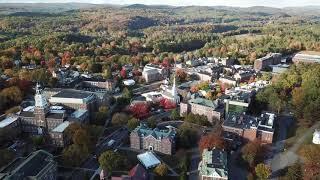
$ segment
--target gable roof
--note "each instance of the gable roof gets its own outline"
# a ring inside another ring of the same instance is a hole
[[[165,138],[174,139],[176,135],[176,133],[174,129],[173,128],[169,128],[165,130],[161,130],[157,128],[153,129],[149,128],[144,124],[140,124],[137,128],[132,131],[136,133],[141,137],[142,136],[146,137],[149,136],[155,137],[153,138],[157,139],[161,139]]]

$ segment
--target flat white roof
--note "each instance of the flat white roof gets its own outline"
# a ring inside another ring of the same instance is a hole
[[[64,121],[64,122],[60,124],[51,131],[54,132],[60,132],[60,133],[64,131],[70,124],[70,122],[68,121]]]
[[[25,108],[21,111],[30,112],[34,112],[34,110],[35,106],[29,106]]]
[[[9,125],[17,120],[19,118],[16,116],[11,116],[4,119],[5,120],[0,121],[0,128],[3,128]]]
[[[146,152],[142,154],[137,155],[138,160],[148,169],[156,166],[161,163],[160,161],[152,152],[148,151],[149,152]]]

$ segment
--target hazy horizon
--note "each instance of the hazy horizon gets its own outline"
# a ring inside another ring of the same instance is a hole
[[[85,0],[0,0],[0,3],[79,3],[102,4],[111,4],[126,5],[135,4],[158,5],[184,6],[196,5],[197,6],[233,6],[242,7],[261,6],[276,7],[280,8],[284,7],[303,6],[320,6],[320,0],[307,0],[303,1],[293,0],[203,0],[200,2],[195,2],[192,0],[93,0],[89,1]]]

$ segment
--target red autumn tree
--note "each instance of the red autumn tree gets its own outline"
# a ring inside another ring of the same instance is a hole
[[[160,99],[159,103],[161,107],[163,107],[165,109],[172,109],[176,108],[176,103],[171,100],[165,98],[161,98],[163,99]]]
[[[63,66],[67,64],[70,64],[70,61],[72,57],[72,53],[68,51],[65,51],[67,52],[63,52],[65,53],[63,54],[61,63]]]
[[[131,113],[132,113],[134,117],[139,118],[139,119],[148,117],[149,113],[149,109],[150,109],[149,105],[146,103],[137,103],[135,104],[130,106],[129,109]]]
[[[127,77],[127,73],[126,69],[122,68],[122,70],[120,72],[120,76],[124,79],[128,78]]]
[[[190,90],[192,93],[195,93],[199,91],[199,90],[198,86],[192,86]]]
[[[168,59],[167,57],[163,59],[162,64],[163,67],[168,67],[166,68],[170,67],[171,64],[169,58]]]
[[[185,81],[187,77],[187,73],[182,69],[177,69],[176,74],[176,75],[179,79],[181,81]]]
[[[214,148],[223,149],[225,148],[225,142],[221,136],[221,133],[219,132],[214,132],[216,133],[207,134],[209,135],[202,136],[199,142],[199,148],[201,153],[204,149],[210,149]]]
[[[53,68],[56,66],[56,62],[55,59],[50,59],[47,63],[48,68],[52,69]]]

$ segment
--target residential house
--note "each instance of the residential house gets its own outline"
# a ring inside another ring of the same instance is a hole
[[[227,158],[227,154],[224,150],[220,150],[215,148],[211,149],[204,149],[202,153],[202,159],[199,164],[198,168],[199,172],[199,176],[200,180],[227,180],[229,172],[228,174]]]

